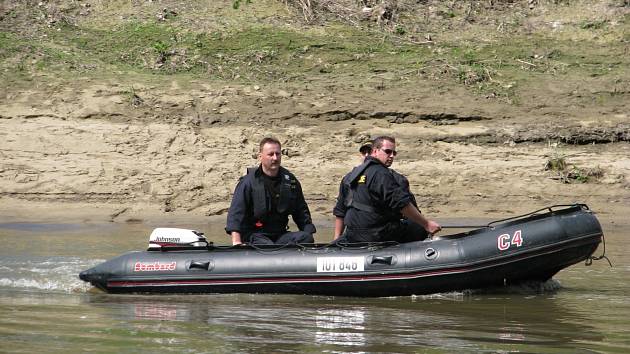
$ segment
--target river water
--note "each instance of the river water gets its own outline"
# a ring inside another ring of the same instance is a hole
[[[589,266],[578,264],[562,271],[547,283],[480,291],[471,291],[424,296],[371,299],[315,296],[230,294],[226,295],[108,295],[90,287],[78,279],[78,272],[131,249],[145,249],[152,229],[158,226],[193,228],[205,232],[209,240],[223,245],[229,240],[218,225],[66,224],[0,223],[0,353],[75,353],[84,352],[107,353],[279,353],[311,352],[338,353],[499,353],[516,352],[541,353],[630,353],[630,256],[625,251],[625,237],[630,228],[603,221],[607,254],[613,264],[612,269],[604,259]],[[331,230],[323,230],[322,234],[332,234]]]

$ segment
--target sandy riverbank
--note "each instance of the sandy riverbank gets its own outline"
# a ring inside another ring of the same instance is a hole
[[[453,15],[468,13],[475,21],[442,16],[442,1],[398,9],[426,21],[414,30],[435,33],[429,43],[416,44],[412,33],[371,44],[373,29],[345,28],[369,43],[363,48],[336,26],[312,26],[291,20],[300,17],[283,6],[284,24],[296,27],[291,31],[279,30],[266,14],[273,1],[259,1],[240,13],[213,2],[171,2],[183,9],[167,22],[156,20],[153,12],[163,8],[151,2],[119,8],[105,3],[82,9],[62,0],[58,6],[42,2],[37,9],[10,1],[2,24],[11,47],[1,65],[6,76],[0,97],[0,220],[79,222],[92,220],[118,222],[169,221],[223,223],[236,181],[255,160],[259,139],[272,134],[283,142],[283,165],[299,177],[315,220],[323,226],[333,222],[331,212],[341,177],[357,164],[358,145],[382,133],[397,137],[399,154],[393,168],[406,175],[424,213],[433,218],[505,218],[556,204],[586,203],[604,219],[619,223],[626,219],[630,208],[630,91],[624,47],[627,7],[586,1],[584,7],[542,3],[533,8],[520,4],[473,8],[453,6]],[[251,48],[234,46],[232,57],[209,55],[206,70],[192,75],[181,66],[206,53],[189,54],[202,47],[226,51],[224,38],[204,35],[215,22],[194,7],[219,10],[243,26],[243,39],[224,27],[213,28],[231,41],[249,42],[249,37],[261,35],[262,49],[251,62]],[[178,31],[179,36],[164,37],[174,48],[155,66],[156,41],[150,36],[142,42],[110,48],[129,32],[145,30],[154,36]],[[278,34],[277,38],[249,28],[253,17],[265,23],[265,31]],[[48,14],[49,21],[29,22],[33,11]],[[136,16],[137,26],[128,27],[124,14]],[[100,34],[89,41],[74,43],[76,37]],[[113,59],[99,45],[120,51]],[[391,36],[392,28],[380,27],[381,34]],[[303,40],[306,46],[278,45]],[[197,41],[192,47],[185,39],[194,34]],[[66,22],[50,22],[62,14]],[[418,23],[401,19],[399,26]],[[498,28],[495,18],[507,18]],[[98,42],[102,33],[112,36]],[[562,27],[548,27],[560,20]],[[61,11],[62,5],[75,10]]]

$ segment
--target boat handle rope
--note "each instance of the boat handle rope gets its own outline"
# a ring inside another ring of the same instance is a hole
[[[589,210],[588,206],[584,204],[565,204],[563,205],[554,205],[536,210],[522,215],[507,218],[493,221],[483,225],[441,225],[441,229],[453,228],[460,229],[483,228],[493,228],[493,224],[495,224],[517,219],[523,218],[534,215],[542,211],[546,211],[553,212],[553,208],[566,207],[574,207],[579,206],[585,210]]]
[[[602,235],[602,239],[603,251],[601,255],[599,256],[589,256],[585,261],[585,265],[588,266],[592,265],[593,261],[597,261],[603,259],[607,261],[611,268],[613,267],[613,266],[610,260],[605,254],[606,249],[605,238],[603,234]]]
[[[322,246],[305,246],[308,244],[291,244],[265,245],[263,248],[258,245],[250,243],[243,243],[238,245],[234,245],[216,246],[208,247],[209,250],[214,249],[225,250],[229,250],[245,248],[250,248],[259,252],[268,253],[282,250],[286,248],[298,248],[304,250],[314,250],[323,249],[334,245],[334,243],[325,244]]]
[[[247,244],[245,246],[253,249],[258,252],[265,253],[270,253],[282,250],[288,248],[298,248],[303,251],[317,251],[329,248],[336,247],[346,250],[361,250],[368,249],[375,250],[399,244],[397,241],[374,242],[367,242],[355,243],[339,242],[335,240],[332,242],[318,246],[311,246],[304,244],[289,244],[277,245],[277,247],[260,247],[254,244]],[[244,246],[227,246],[226,248],[242,247]]]
[[[453,229],[463,229],[482,228],[491,228],[491,226],[487,225],[471,225],[465,224],[467,225],[461,224],[448,224],[446,225],[441,225],[439,226],[443,229],[455,228]]]
[[[553,208],[565,207],[563,208],[574,207],[580,207],[584,210],[589,210],[588,206],[585,204],[576,203],[578,204],[562,204],[554,205],[536,210],[525,214],[521,215],[493,221],[488,223],[486,227],[492,227],[491,225],[508,221],[523,218],[534,215],[542,211],[546,211],[553,212]]]
[[[401,244],[396,241],[370,242],[361,242],[357,243],[343,242],[336,242],[334,241],[326,245],[326,247],[331,246],[336,246],[344,250],[361,250],[368,249],[374,251],[383,248],[393,246]]]

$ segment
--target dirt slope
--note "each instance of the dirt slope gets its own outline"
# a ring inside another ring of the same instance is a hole
[[[424,212],[437,220],[455,217],[504,217],[551,205],[585,202],[611,222],[623,222],[630,206],[630,140],[629,10],[621,1],[513,2],[464,1],[451,4],[436,1],[410,2],[348,2],[346,9],[317,7],[308,22],[295,2],[257,1],[232,9],[233,2],[135,1],[80,1],[6,2],[0,9],[0,68],[4,76],[0,98],[0,214],[4,220],[204,220],[223,221],[237,179],[254,160],[258,140],[270,134],[282,139],[285,155],[282,163],[299,177],[312,210],[321,225],[329,225],[340,177],[358,162],[356,151],[360,143],[380,134],[396,136],[400,153],[393,167],[407,176]],[[388,6],[395,6],[389,19],[375,13]]]

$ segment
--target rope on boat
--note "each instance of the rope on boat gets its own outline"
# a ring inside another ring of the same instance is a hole
[[[603,234],[602,235],[602,239],[603,251],[601,255],[599,256],[589,256],[585,261],[585,265],[588,266],[592,265],[593,261],[597,261],[603,259],[604,259],[609,263],[610,267],[614,267],[613,266],[610,260],[605,254],[606,249],[605,238]]]
[[[326,247],[331,246],[336,246],[344,250],[362,250],[366,249],[375,250],[396,245],[400,243],[396,241],[372,242],[366,242],[352,243],[341,241],[334,240],[334,241],[326,245]]]
[[[260,247],[259,245],[251,244],[247,244],[244,246],[214,246],[215,249],[236,249],[241,247],[245,248],[249,248],[262,253],[270,253],[292,248],[297,248],[303,251],[309,252],[310,251],[318,251],[330,248],[337,248],[345,250],[356,250],[358,251],[368,249],[375,250],[400,244],[396,241],[374,242],[348,243],[343,241],[333,240],[332,242],[325,244],[293,244],[271,245],[267,245]]]
[[[334,240],[325,244],[298,244],[260,245],[252,244],[230,245],[214,245],[211,243],[206,246],[206,250],[223,250],[252,249],[261,253],[271,253],[284,250],[285,249],[292,249],[296,248],[306,252],[312,252],[335,248],[346,250],[355,250],[359,251],[367,249],[375,250],[400,244],[396,241],[374,242],[370,242],[352,243]]]
[[[290,246],[297,246],[298,248],[302,248],[303,246],[299,244],[291,245],[293,244],[284,244],[274,245],[276,244],[272,245],[277,247],[260,247],[255,244],[248,244],[248,246],[259,252],[265,252],[269,253],[282,250],[289,247]]]
[[[542,211],[553,212],[555,208],[559,208],[580,207],[584,210],[590,210],[586,204],[560,204],[558,205],[554,205],[536,210],[525,214],[520,215],[502,219],[492,221],[484,225],[442,225],[442,229],[451,228],[463,229],[480,228],[478,229],[487,228],[492,228],[494,224],[502,223],[508,221],[519,219],[535,215]]]
[[[553,209],[563,207],[563,208],[576,207],[580,207],[584,210],[590,210],[586,204],[557,204],[559,205],[554,205],[536,210],[525,214],[521,215],[493,221],[488,223],[486,227],[492,227],[491,225],[508,221],[523,218],[534,215],[542,211],[554,212]]]
[[[481,228],[489,228],[489,226],[487,225],[452,225],[448,224],[450,225],[441,225],[441,228],[444,229],[454,228],[455,229],[471,229],[476,228],[474,229]]]

